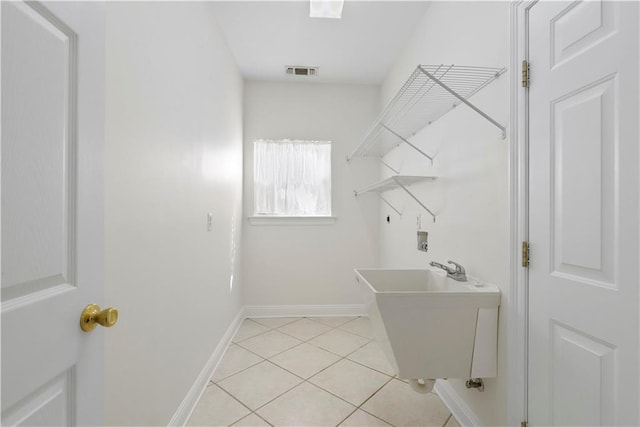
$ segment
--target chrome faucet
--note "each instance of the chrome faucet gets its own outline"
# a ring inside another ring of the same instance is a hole
[[[447,276],[454,280],[463,282],[467,282],[466,272],[463,266],[453,261],[448,261],[449,264],[453,264],[456,268],[454,269],[440,263],[432,261],[429,265],[442,269],[447,272]]]

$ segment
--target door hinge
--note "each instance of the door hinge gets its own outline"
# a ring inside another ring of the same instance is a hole
[[[522,267],[526,267],[525,268],[529,267],[529,244],[527,241],[523,241],[522,244]]]
[[[526,88],[528,88],[530,83],[529,76],[530,67],[528,61],[523,59],[522,64],[522,86]]]
[[[520,425],[522,427],[527,427],[528,424],[527,421],[522,421]]]

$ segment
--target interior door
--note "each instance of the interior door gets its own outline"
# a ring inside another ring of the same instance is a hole
[[[2,136],[1,155],[2,379],[2,425],[103,425],[103,332],[100,328],[91,333],[82,332],[79,325],[80,314],[85,305],[102,301],[103,235],[103,192],[102,153],[104,141],[104,4],[90,2],[45,3],[2,1],[1,6]]]
[[[639,15],[637,2],[590,1],[552,2],[540,1],[532,7],[528,19],[530,77],[529,101],[530,199],[529,338],[529,424],[534,425],[638,425],[639,382],[639,200],[638,63]]]

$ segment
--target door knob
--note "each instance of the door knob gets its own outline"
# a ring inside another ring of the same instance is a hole
[[[97,323],[104,327],[111,327],[118,321],[118,310],[114,308],[108,308],[100,311],[100,307],[97,304],[88,304],[81,313],[80,322],[80,326],[83,331],[89,332],[96,328]]]

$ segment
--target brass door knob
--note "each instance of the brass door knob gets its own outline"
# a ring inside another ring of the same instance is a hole
[[[118,321],[118,310],[114,308],[108,308],[101,311],[99,306],[95,304],[88,304],[81,313],[80,322],[81,329],[86,332],[90,332],[99,324],[104,327],[112,327]]]

